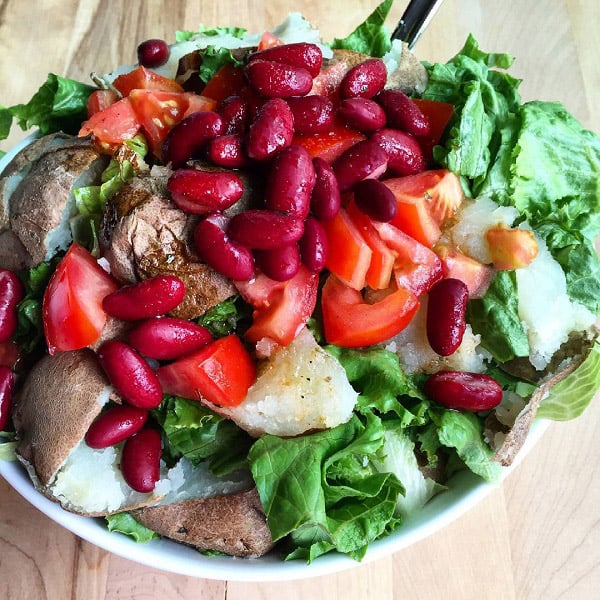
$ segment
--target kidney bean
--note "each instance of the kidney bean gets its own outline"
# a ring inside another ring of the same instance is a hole
[[[294,123],[294,129],[297,134],[313,134],[326,132],[332,129],[334,122],[335,112],[333,103],[329,98],[319,95],[309,95],[307,96],[302,96],[286,98],[286,101],[292,111]]]
[[[243,194],[244,190],[242,181],[235,173],[228,171],[203,171],[196,169],[178,169],[172,173],[167,182],[167,187],[175,204],[184,211],[196,214],[205,214],[219,210],[225,210],[237,202]]]
[[[148,39],[137,46],[137,55],[139,64],[148,68],[155,68],[164,64],[168,61],[170,54],[170,50],[168,44],[163,39]]]
[[[126,405],[117,405],[104,412],[92,423],[85,436],[85,441],[88,446],[95,449],[105,448],[119,443],[130,437],[136,433],[143,427],[147,420],[148,414],[148,410]]]
[[[436,353],[442,356],[448,356],[455,352],[460,345],[466,328],[466,322],[465,318],[468,299],[468,289],[465,283],[458,279],[450,278],[445,278],[436,283],[429,292],[426,327],[429,344]]]
[[[365,132],[375,131],[385,126],[386,122],[386,116],[382,107],[376,102],[367,98],[354,97],[342,100],[338,108],[337,113],[349,126],[357,130]]]
[[[257,266],[266,276],[276,281],[287,281],[296,275],[300,267],[301,262],[298,244],[293,243],[269,250],[256,250],[254,254]]]
[[[10,270],[0,269],[0,343],[9,341],[13,336],[17,327],[17,305],[22,300],[24,293],[23,285],[17,275]]]
[[[257,60],[263,60],[272,61],[306,69],[314,79],[319,73],[322,65],[322,52],[318,45],[312,43],[300,42],[276,46],[253,53],[250,57],[250,62]]]
[[[340,191],[343,192],[350,190],[355,184],[364,179],[369,178],[377,178],[383,174],[387,167],[388,160],[387,155],[383,149],[375,142],[369,139],[359,142],[344,152],[332,165],[335,174],[337,178]]]
[[[209,142],[207,153],[208,160],[217,165],[233,169],[243,168],[248,165],[249,161],[244,151],[243,140],[241,135],[237,134],[230,134],[217,137]]]
[[[260,60],[255,60],[245,66],[245,75],[250,85],[261,95],[268,98],[286,98],[292,96],[304,96],[312,89],[312,77],[306,69],[272,61]]]
[[[309,214],[311,194],[314,187],[316,178],[314,166],[310,155],[304,147],[297,145],[291,145],[280,152],[273,161],[269,174],[265,191],[265,205],[267,209],[277,211],[304,218]]]
[[[123,400],[133,406],[146,409],[156,408],[162,402],[162,389],[156,374],[149,365],[134,348],[127,344],[118,340],[110,340],[102,344],[98,351],[100,363],[107,375],[109,380]]]
[[[12,369],[6,366],[0,366],[0,431],[4,431],[7,427],[9,422],[12,404],[12,394],[14,386],[14,381],[15,377]]]
[[[425,169],[425,161],[421,147],[417,140],[411,135],[397,129],[385,128],[374,133],[371,138],[381,146],[388,156],[388,168],[393,174],[401,176],[410,175],[418,173]]]
[[[193,113],[175,125],[166,136],[162,149],[164,162],[172,164],[176,168],[182,166],[185,162],[199,153],[208,141],[224,133],[224,123],[220,115],[212,111],[199,111]]]
[[[248,123],[249,111],[248,103],[240,96],[235,95],[225,98],[219,107],[218,112],[221,116],[223,121],[223,132],[225,135],[234,134],[242,134],[246,129]]]
[[[325,230],[319,220],[314,217],[310,216],[305,221],[304,233],[299,243],[300,254],[303,264],[310,270],[316,273],[320,272],[324,268],[327,257],[328,247],[328,242]]]
[[[338,213],[341,202],[341,196],[337,179],[331,166],[325,160],[320,157],[314,157],[313,162],[316,178],[311,197],[311,201],[310,208],[312,212],[319,220],[323,221],[331,219]]]
[[[304,221],[296,216],[284,214],[270,210],[253,209],[234,215],[231,219],[228,228],[228,233],[231,238],[247,247],[260,250],[272,250],[298,241],[302,236],[304,229]]]
[[[366,179],[359,182],[353,187],[354,197],[357,207],[364,213],[376,221],[385,222],[389,222],[396,216],[398,208],[397,202],[394,194],[385,184],[375,179]]]
[[[134,321],[164,314],[178,306],[184,298],[186,291],[184,282],[176,276],[166,275],[160,275],[144,280],[138,283],[123,287],[108,295],[103,300],[103,308],[105,312],[114,317],[126,321]]]
[[[266,160],[287,146],[291,145],[294,133],[293,115],[289,106],[285,101],[279,98],[273,98],[261,106],[255,119],[249,128],[247,147],[247,153],[249,157],[258,160]]]
[[[370,59],[358,64],[349,70],[344,77],[340,85],[340,94],[342,98],[357,97],[370,98],[374,96],[384,88],[387,80],[387,70],[384,62],[380,59]]]
[[[203,261],[217,271],[227,277],[234,280],[248,280],[254,275],[254,261],[252,253],[246,246],[230,239],[226,232],[229,220],[225,215],[215,213],[200,221],[197,225],[194,232],[194,241],[196,250]]]
[[[138,492],[145,493],[153,491],[156,484],[160,477],[161,439],[159,432],[149,427],[141,430],[126,441],[123,447],[121,458],[121,469],[124,479],[131,488]]]
[[[128,337],[130,344],[144,356],[158,360],[173,360],[200,349],[213,340],[209,330],[194,322],[183,319],[170,317],[155,317],[142,322],[129,332]]]
[[[455,371],[440,371],[430,376],[424,386],[425,393],[435,401],[449,408],[458,410],[479,411],[490,410],[502,402],[502,388],[496,380],[484,374]]]
[[[386,114],[387,122],[388,126],[402,130],[417,137],[422,136],[426,136],[429,134],[431,127],[429,120],[417,105],[405,94],[399,90],[394,90],[388,89],[380,92],[374,99],[381,104]]]

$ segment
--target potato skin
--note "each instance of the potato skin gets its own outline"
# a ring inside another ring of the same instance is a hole
[[[220,551],[229,555],[248,558],[262,556],[274,546],[257,490],[253,488],[246,491],[200,499],[194,499],[166,505],[148,507],[132,511],[133,516],[142,524],[163,536],[194,547],[200,550]]]

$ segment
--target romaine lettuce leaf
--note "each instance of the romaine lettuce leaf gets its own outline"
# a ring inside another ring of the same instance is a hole
[[[241,40],[246,35],[247,31],[245,28],[235,27],[207,27],[203,25],[200,25],[197,31],[183,30],[179,30],[175,32],[175,38],[176,42],[188,41],[199,35],[204,36],[213,37],[226,35],[230,35]]]
[[[481,335],[481,345],[492,354],[497,361],[502,363],[517,357],[529,356],[529,342],[518,314],[517,280],[514,271],[498,271],[494,277],[488,290],[482,298],[469,301],[467,308],[467,320],[471,325],[474,332]]]
[[[287,439],[269,435],[263,436],[252,446],[249,456],[250,465],[273,538],[278,541],[286,538],[290,545],[288,558],[302,558],[309,561],[326,552],[335,549],[360,561],[369,543],[398,526],[400,522],[394,515],[398,495],[404,491],[395,474],[378,472],[372,460],[377,456],[382,460],[385,452],[385,431],[380,419],[370,412],[362,419],[355,415],[349,422],[329,430]]]
[[[16,120],[21,129],[26,130],[37,127],[42,135],[61,130],[67,133],[77,134],[82,122],[87,118],[86,104],[89,96],[96,88],[86,84],[50,73],[46,81],[38,90],[27,104],[18,104],[2,110],[0,133],[0,139],[5,139],[9,133],[8,114]]]
[[[377,57],[381,57],[389,51],[391,47],[390,33],[385,25],[385,21],[393,3],[393,0],[384,0],[354,31],[345,38],[341,39],[337,38],[333,40],[330,45],[332,49],[342,49],[351,50]]]
[[[217,475],[225,475],[247,465],[247,454],[253,440],[232,421],[219,416],[206,408],[200,403],[182,398],[166,396],[160,406],[152,413],[164,431],[165,457],[173,465],[182,455],[195,464],[208,459],[211,471]]]
[[[574,371],[560,382],[551,388],[549,394],[543,399],[535,417],[564,421],[580,416],[593,399],[600,386],[600,342],[596,341],[583,363]]]
[[[137,542],[143,543],[151,540],[160,537],[157,533],[151,530],[140,523],[128,512],[124,512],[106,516],[106,519],[109,531],[114,532],[118,532],[127,535],[132,538]]]

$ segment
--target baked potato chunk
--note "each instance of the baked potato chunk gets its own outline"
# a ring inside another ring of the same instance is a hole
[[[56,134],[41,138],[23,150],[7,167],[0,182],[0,194],[2,198],[2,208],[0,212],[0,266],[14,270],[32,267],[66,249],[72,241],[69,221],[76,213],[74,190],[79,187],[97,184],[109,158],[96,150],[88,139]]]

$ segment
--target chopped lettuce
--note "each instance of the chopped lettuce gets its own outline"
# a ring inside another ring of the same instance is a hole
[[[398,496],[404,491],[395,474],[379,472],[371,458],[378,457],[382,461],[385,451],[385,432],[381,420],[370,412],[364,421],[356,415],[347,423],[326,431],[287,439],[269,435],[263,436],[251,448],[249,458],[251,468],[267,518],[273,539],[277,541],[286,538],[290,546],[287,558],[302,558],[310,562],[320,555],[335,549],[359,560],[363,557],[369,543],[399,526],[401,520],[394,515]]]
[[[143,543],[160,537],[157,533],[151,530],[140,523],[128,512],[124,512],[105,516],[109,531],[114,532],[118,532],[129,536],[137,542]]]
[[[492,354],[498,362],[505,362],[517,357],[525,357],[529,355],[529,342],[518,313],[517,281],[515,271],[498,271],[484,296],[480,299],[473,299],[468,303],[467,320],[471,325],[474,332],[481,335],[481,345]]]
[[[206,313],[197,319],[198,324],[206,328],[214,338],[219,338],[230,334],[235,331],[240,332],[250,323],[251,317],[251,307],[242,300],[240,296],[237,295],[223,301],[207,311]]]
[[[201,64],[199,72],[199,77],[205,84],[214,76],[219,69],[228,64],[236,66],[243,66],[243,62],[236,58],[230,49],[226,48],[219,48],[215,46],[208,46],[207,48],[199,51],[201,55]]]
[[[188,41],[198,36],[205,36],[212,37],[229,35],[242,40],[248,31],[246,29],[238,27],[207,27],[203,25],[199,25],[198,31],[182,30],[175,31],[175,38],[176,42]]]
[[[224,475],[246,466],[248,450],[252,443],[252,439],[232,421],[222,417],[204,407],[201,403],[177,397],[166,396],[161,405],[152,413],[164,431],[165,458],[173,465],[182,455],[195,465],[207,459],[212,472],[216,475]]]
[[[573,419],[580,416],[593,399],[600,386],[600,342],[596,341],[583,363],[573,372],[560,382],[551,388],[549,393],[542,401],[535,416],[562,421]]]
[[[50,73],[45,82],[27,104],[20,104],[0,109],[0,139],[5,139],[8,135],[13,117],[21,129],[26,130],[37,127],[41,135],[61,130],[67,133],[77,133],[83,121],[87,118],[86,104],[90,94],[96,89],[92,86],[70,79]]]
[[[354,31],[345,38],[341,39],[336,38],[330,43],[332,49],[342,49],[351,50],[377,57],[383,57],[391,48],[392,44],[390,38],[390,33],[385,25],[385,21],[393,3],[393,0],[384,0]]]
[[[344,368],[349,381],[359,393],[357,404],[359,411],[369,411],[374,409],[383,414],[393,412],[398,418],[403,427],[423,424],[426,418],[426,412],[429,406],[429,402],[410,378],[402,371],[397,354],[380,347],[374,347],[362,350],[347,349],[328,345],[326,349],[338,359]]]

